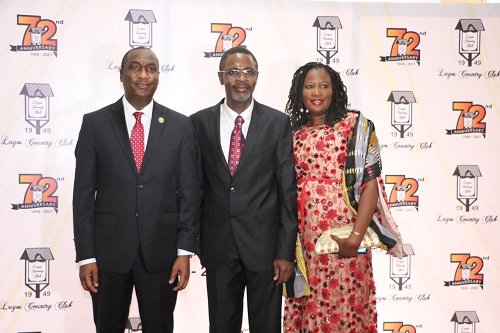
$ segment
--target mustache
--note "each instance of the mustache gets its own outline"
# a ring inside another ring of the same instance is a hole
[[[232,87],[239,88],[251,88],[251,85],[242,83],[238,83],[240,84],[236,84],[232,85]]]

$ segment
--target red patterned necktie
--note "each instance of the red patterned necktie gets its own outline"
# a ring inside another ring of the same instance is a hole
[[[132,129],[130,140],[131,140],[131,145],[136,165],[138,172],[140,172],[143,160],[144,154],[144,128],[141,122],[141,117],[144,112],[134,112],[133,114],[136,119],[136,123],[134,125]]]
[[[228,165],[231,175],[234,175],[238,165],[244,145],[245,140],[242,131],[242,124],[244,123],[244,119],[239,115],[235,120],[235,126],[231,134],[230,146],[229,150]]]

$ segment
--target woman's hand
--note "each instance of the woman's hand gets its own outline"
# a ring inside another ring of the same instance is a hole
[[[376,209],[378,198],[378,186],[377,179],[375,178],[364,184],[363,190],[362,190],[358,209],[358,213],[356,217],[355,227],[349,237],[340,240],[337,236],[331,235],[332,239],[338,243],[339,247],[339,258],[347,258],[356,257],[358,254],[358,250],[363,238],[370,223],[373,215]]]
[[[339,246],[339,253],[338,251],[339,258],[350,258],[358,256],[358,251],[363,235],[358,235],[352,234],[347,238],[342,239],[332,234],[331,237]]]

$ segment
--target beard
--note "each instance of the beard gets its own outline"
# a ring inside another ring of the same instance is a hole
[[[248,100],[252,98],[253,89],[249,86],[245,86],[245,88],[248,90],[244,93],[241,93],[237,91],[237,89],[238,87],[230,89],[230,96],[233,101],[237,103],[244,103],[248,101]]]

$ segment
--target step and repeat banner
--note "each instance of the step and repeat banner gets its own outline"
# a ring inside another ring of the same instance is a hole
[[[157,0],[24,1],[3,0],[0,16],[0,56],[3,76],[0,94],[0,144],[2,184],[0,195],[0,265],[0,332],[5,333],[84,333],[94,331],[90,297],[80,286],[74,248],[71,207],[74,167],[74,150],[83,114],[117,101],[124,93],[118,76],[121,58],[128,49],[140,46],[151,48],[159,58],[161,73],[155,100],[187,115],[218,102],[225,94],[216,74],[222,53],[232,46],[246,46],[258,58],[260,74],[254,97],[259,101],[283,111],[294,70],[308,61],[324,62],[340,72],[347,87],[351,107],[360,110],[375,123],[382,148],[383,172],[392,211],[403,235],[405,255],[401,260],[381,252],[374,254],[380,332],[436,332],[459,333],[492,332],[499,328],[500,262],[499,198],[500,124],[500,4],[389,4],[304,1]],[[195,256],[189,288],[180,293],[176,313],[176,333],[209,332],[204,270]],[[134,299],[126,332],[141,332],[139,314]],[[245,318],[242,332],[249,332]]]

